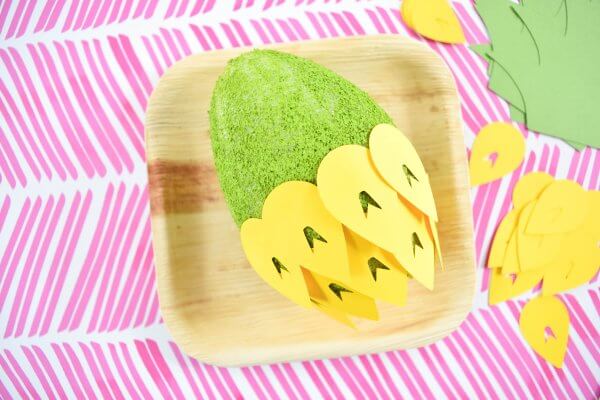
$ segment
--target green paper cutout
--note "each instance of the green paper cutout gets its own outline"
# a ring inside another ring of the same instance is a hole
[[[491,46],[487,45],[475,45],[470,46],[471,50],[488,62],[488,67],[487,71],[489,78],[488,87],[497,94],[506,100],[509,104],[511,106],[523,113],[524,104],[519,90],[510,76],[504,68],[496,66],[496,62],[491,55]],[[520,121],[516,120],[518,122],[524,122],[524,115]]]
[[[537,53],[537,45],[528,30],[523,28],[523,23],[516,15],[512,7],[515,4],[509,0],[477,0],[476,5],[476,10],[482,18],[487,29],[491,40],[491,51],[486,51],[489,55],[496,59],[495,55],[502,54],[509,54],[515,59],[526,65],[539,63],[539,59]]]
[[[525,123],[525,113],[509,103],[508,106],[510,115],[512,120],[519,123]]]
[[[600,2],[591,2],[587,0],[563,0],[564,5],[556,11],[556,7],[541,8],[545,11],[538,11],[522,6],[512,6],[518,16],[522,19],[538,42],[542,61],[538,67],[525,70],[512,60],[505,56],[507,65],[524,97],[528,128],[580,144],[587,144],[596,148],[600,148],[600,114],[597,109],[600,102],[600,39]]]
[[[487,61],[490,62],[491,60],[488,55],[492,50],[491,44],[487,43],[489,44],[474,44],[469,46],[470,49],[478,55],[483,58]]]
[[[597,110],[600,103],[600,7],[600,0],[524,0],[518,5],[508,0],[477,0],[476,8],[482,18],[492,40],[490,44],[473,45],[470,49],[488,61],[489,87],[508,102],[511,119],[525,123],[529,129],[560,138],[579,150],[588,145],[600,148],[600,114]]]
[[[488,62],[489,87],[492,90],[507,102],[511,119],[516,122],[526,124],[526,113],[510,102],[510,98],[519,98],[519,106],[523,107],[521,96],[519,90],[514,83],[509,75],[501,68],[496,68],[497,73],[494,72],[494,66],[496,63],[487,52],[492,47],[489,45],[474,45],[470,48]],[[587,145],[573,141],[563,140],[577,150],[583,150]],[[517,95],[509,94],[513,91],[517,91]]]
[[[565,141],[566,143],[573,147],[577,150],[579,151],[584,149],[586,146],[587,145],[583,144],[577,142],[566,140]]]
[[[518,104],[522,107],[522,103],[521,94],[509,75],[501,68],[496,68],[497,73],[494,73],[494,65],[497,63],[487,54],[482,55],[489,62],[488,75],[490,75],[489,84],[491,90],[492,90],[507,102],[511,119],[516,122],[526,124],[526,113],[510,102],[510,91],[516,91],[517,93],[516,97],[520,100]],[[587,145],[573,141],[563,140],[568,144],[578,150],[584,149]],[[482,51],[484,47],[490,47],[486,45],[474,51]]]

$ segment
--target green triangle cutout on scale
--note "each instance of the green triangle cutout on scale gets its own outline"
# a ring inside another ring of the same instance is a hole
[[[332,283],[328,285],[330,290],[341,300],[343,300],[342,297],[342,292],[346,292],[351,293],[353,292],[349,290],[340,285],[335,283]]]
[[[414,175],[412,171],[404,164],[403,164],[402,168],[405,175],[410,186],[412,187],[412,180],[419,182],[418,178]]]
[[[323,237],[311,227],[310,226],[306,226],[303,230],[305,236],[310,248],[314,250],[314,241],[315,239],[327,244],[327,240]]]
[[[387,270],[391,269],[388,267],[376,258],[375,257],[371,257],[368,261],[368,266],[374,280],[377,281],[377,269]]]
[[[363,211],[366,217],[367,215],[369,206],[373,206],[377,208],[381,209],[381,206],[365,191],[361,191],[359,194],[359,200],[361,204]]]
[[[423,249],[423,246],[416,232],[413,232],[412,237],[413,256],[417,255],[416,254],[416,247],[421,247],[419,248]]]
[[[282,272],[281,271],[283,270],[287,272],[289,272],[289,271],[275,256],[274,258],[273,256],[272,261],[279,275],[282,276]]]

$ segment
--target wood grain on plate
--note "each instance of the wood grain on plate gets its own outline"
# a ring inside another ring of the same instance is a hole
[[[208,110],[213,86],[229,60],[247,49],[237,49],[190,56],[171,67],[160,80],[149,101],[146,120],[147,153],[153,237],[159,299],[162,316],[175,341],[187,353],[205,362],[220,365],[243,365],[340,356],[419,346],[438,340],[459,326],[470,310],[474,293],[475,275],[468,173],[458,98],[451,73],[441,59],[423,44],[397,36],[376,36],[287,44],[275,48],[311,59],[335,71],[368,92],[391,116],[395,122],[412,140],[429,172],[440,218],[439,229],[446,270],[437,270],[435,288],[431,293],[415,282],[410,282],[407,306],[400,308],[379,302],[381,321],[358,321],[358,330],[350,329],[317,312],[296,306],[262,281],[246,261],[239,239],[239,232],[228,211],[215,172],[209,136]]]

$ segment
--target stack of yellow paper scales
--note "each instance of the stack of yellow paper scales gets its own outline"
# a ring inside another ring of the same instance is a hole
[[[530,301],[523,310],[520,320],[521,331],[527,341],[537,353],[559,368],[562,364],[567,344],[569,319],[567,309],[554,294],[574,288],[587,282],[595,276],[600,265],[600,191],[586,191],[575,182],[568,180],[556,180],[546,173],[535,172],[524,176],[515,186],[512,198],[514,208],[504,218],[497,229],[488,258],[488,267],[495,269],[491,275],[489,299],[490,304],[496,304],[526,292],[542,282],[541,297]]]
[[[320,163],[317,174],[317,185],[308,182],[288,181],[274,188],[264,202],[261,219],[253,218],[246,220],[241,226],[241,241],[248,260],[260,277],[287,298],[301,306],[316,309],[345,324],[354,326],[350,317],[378,320],[375,298],[400,306],[405,303],[407,295],[407,280],[412,277],[430,290],[434,287],[435,255],[442,263],[436,226],[437,214],[428,176],[415,149],[402,132],[390,125],[380,124],[373,129],[369,138],[369,148],[359,145],[346,145],[331,150]]]

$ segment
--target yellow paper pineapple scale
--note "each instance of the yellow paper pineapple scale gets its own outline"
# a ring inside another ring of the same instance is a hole
[[[405,303],[407,295],[407,282],[410,276],[432,291],[434,284],[435,254],[441,260],[436,224],[438,219],[429,178],[414,147],[403,133],[391,125],[382,124],[375,127],[369,136],[369,148],[358,145],[341,146],[329,152],[321,162],[317,174],[317,185],[308,182],[292,181],[286,182],[273,189],[264,202],[261,219],[252,218],[245,221],[241,228],[241,241],[249,262],[261,278],[290,300],[304,307],[315,308],[343,323],[353,326],[350,316],[375,320],[379,319],[375,298],[400,306]]]

